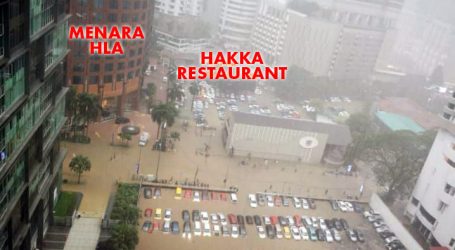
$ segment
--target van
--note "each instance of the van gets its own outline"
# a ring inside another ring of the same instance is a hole
[[[175,199],[180,200],[181,200],[182,196],[182,189],[181,187],[177,187],[176,190],[175,195]]]
[[[236,193],[231,193],[230,195],[232,203],[237,203],[238,200],[237,197]]]
[[[167,83],[168,79],[168,77],[167,76],[163,76],[162,81],[166,83]]]
[[[139,146],[145,146],[147,143],[149,139],[149,133],[147,132],[143,132],[140,137],[139,142]]]

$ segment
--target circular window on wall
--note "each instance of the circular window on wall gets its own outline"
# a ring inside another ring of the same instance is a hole
[[[299,144],[302,148],[309,149],[314,148],[318,146],[318,142],[316,138],[312,137],[304,137],[300,139]]]

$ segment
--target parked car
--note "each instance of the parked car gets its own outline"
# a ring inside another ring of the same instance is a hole
[[[323,241],[325,240],[325,236],[323,230],[319,229],[316,229],[316,231],[317,237],[319,241]]]
[[[221,226],[217,224],[213,225],[213,235],[216,236],[220,236],[221,234]]]
[[[256,226],[256,231],[258,232],[259,238],[264,239],[265,239],[266,235],[265,236],[265,231],[263,226]]]
[[[162,229],[163,233],[169,233],[170,231],[170,221],[165,221],[163,224],[163,225]]]
[[[258,226],[262,225],[262,221],[260,217],[261,216],[255,215],[253,216],[256,227],[257,226]]]
[[[290,229],[288,226],[284,226],[283,229],[284,238],[289,239],[291,238],[291,234]]]
[[[270,207],[274,207],[273,195],[272,197],[272,195],[268,195],[266,196],[267,202],[267,206]]]
[[[338,242],[341,241],[341,236],[339,232],[337,232],[339,231],[335,229],[331,229],[332,237],[333,235],[334,240]]]
[[[154,189],[153,197],[151,198],[156,199],[161,197],[161,188],[157,187]]]
[[[310,208],[312,209],[316,209],[316,204],[314,200],[314,199],[309,198],[308,200],[307,198]]]
[[[299,230],[302,240],[309,240],[309,235],[307,230],[304,226],[300,226],[302,227],[299,227]]]
[[[325,220],[323,218],[319,218],[319,221],[320,229],[325,230],[327,229],[327,225],[325,224]]]
[[[212,213],[211,215],[210,213],[210,220],[212,224],[218,224],[219,221],[217,220],[219,219],[217,214],[216,213]]]
[[[238,224],[237,219],[237,217],[233,214],[229,214],[228,217],[229,222],[231,225]]]
[[[282,226],[288,225],[288,221],[285,217],[281,216],[278,216],[279,224]]]
[[[185,221],[183,227],[183,235],[181,235],[185,238],[191,239],[191,223],[189,221]]]
[[[294,204],[295,208],[301,208],[302,207],[300,199],[296,198],[298,197],[293,197]]]
[[[237,203],[238,202],[237,195],[237,194],[232,192],[231,194],[230,192],[231,202],[233,203]]]
[[[336,229],[337,230],[343,230],[343,226],[340,220],[335,218],[333,220],[334,226]]]
[[[210,224],[208,222],[204,222],[202,223],[203,225],[203,236],[206,237],[211,237],[211,231]]]
[[[201,198],[200,197],[200,192],[198,191],[194,191],[193,196],[193,202],[200,202]]]
[[[144,190],[144,197],[145,199],[149,199],[152,198],[153,194],[152,196],[152,188],[148,187],[145,187]]]
[[[241,237],[246,237],[247,233],[245,226],[246,225],[239,225],[239,232]]]
[[[281,196],[282,201],[282,205],[285,207],[288,207],[289,205],[289,201],[288,197],[284,196]]]
[[[349,229],[349,225],[347,221],[346,220],[342,218],[341,220],[340,218],[340,221],[342,225],[344,230],[348,230]]]
[[[151,217],[153,213],[153,210],[150,208],[146,208],[144,212],[144,217]]]
[[[334,200],[331,200],[330,203],[333,210],[335,211],[339,209],[338,203]]]
[[[357,237],[354,231],[350,229],[346,231],[346,233],[349,239],[353,242],[357,242]]]
[[[326,225],[328,229],[330,229],[334,228],[334,221],[331,219],[326,219],[324,220]]]
[[[161,208],[156,208],[155,211],[154,219],[156,220],[160,220],[162,217],[162,212]]]
[[[301,204],[302,208],[307,209],[311,208],[310,207],[308,201],[304,198],[301,199]]]
[[[283,238],[283,232],[282,228],[278,223],[276,226],[275,224],[276,238],[281,239]]]
[[[223,237],[227,237],[230,236],[230,233],[227,225],[223,225],[221,228],[222,234]]]
[[[148,132],[142,132],[142,134],[140,136],[138,145],[141,146],[146,146],[146,145],[148,142],[150,136]]]
[[[176,221],[172,221],[171,224],[171,230],[172,234],[178,234],[180,232],[179,229],[179,223]]]
[[[193,222],[198,221],[200,221],[201,217],[200,219],[200,211],[198,210],[193,210],[192,213],[192,218]]]
[[[265,198],[263,194],[257,194],[257,199],[259,207],[260,206],[265,206]]]
[[[249,194],[248,198],[249,196],[250,207],[256,208],[258,206],[257,201],[256,195],[254,194]]]
[[[152,224],[150,220],[146,220],[143,224],[142,229],[144,232],[148,232],[152,226]]]
[[[365,239],[363,233],[358,230],[353,230],[356,235],[358,241],[362,243],[366,242],[365,241]]]
[[[280,207],[282,205],[282,201],[281,196],[277,195],[275,196],[274,197],[274,206],[276,207]]]
[[[201,223],[200,221],[195,221],[194,224],[194,235],[197,236],[201,236],[202,232]]]
[[[240,215],[237,215],[237,221],[239,225],[244,225],[245,223],[244,216]]]
[[[291,230],[292,236],[294,240],[301,240],[300,232],[298,228],[299,227],[293,226],[291,226]]]
[[[234,238],[238,238],[239,236],[239,226],[237,225],[232,225],[231,230],[231,237]]]
[[[263,216],[263,220],[265,225],[267,225],[271,224],[270,218],[267,216]]]
[[[308,228],[310,240],[314,241],[318,240],[317,233],[316,234],[316,229],[314,227],[310,227]]]
[[[270,216],[270,220],[272,225],[280,224],[279,223],[279,221],[277,216]]]
[[[166,221],[170,221],[171,219],[172,213],[171,209],[165,209],[164,216],[164,220]]]
[[[302,226],[302,221],[300,216],[298,215],[294,215],[293,219],[296,226],[298,227]]]
[[[222,213],[218,213],[219,220],[222,226],[226,226],[227,225],[227,221],[225,215]]]
[[[335,241],[334,240],[331,232],[329,231],[331,230],[326,229],[325,231],[324,229],[325,236],[325,240],[330,243],[331,242]]]
[[[183,221],[189,221],[190,219],[190,214],[188,210],[183,210],[182,213],[182,217]]]
[[[200,212],[201,222],[206,223],[210,222],[209,221],[209,216],[207,212],[206,211],[202,211]]]

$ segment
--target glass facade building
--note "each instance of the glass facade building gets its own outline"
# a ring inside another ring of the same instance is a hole
[[[52,214],[61,186],[61,171],[66,149],[60,148],[59,133],[65,122],[65,96],[67,89],[64,85],[66,77],[66,57],[69,52],[67,36],[69,13],[69,0],[0,0],[0,249],[43,249],[43,239],[53,219]]]

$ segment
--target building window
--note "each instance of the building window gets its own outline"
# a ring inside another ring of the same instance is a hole
[[[84,65],[82,64],[78,64],[73,66],[73,71],[76,72],[83,72],[84,70]]]
[[[104,81],[102,82],[107,83],[112,83],[112,75],[105,75],[104,77]]]
[[[95,0],[95,7],[98,8],[103,8],[103,0]]]
[[[113,70],[113,63],[108,63],[106,64],[105,65],[105,71],[108,71],[109,72]]]
[[[429,223],[433,225],[436,221],[436,219],[422,206],[420,206],[419,210],[422,215]]]
[[[128,14],[122,14],[122,22],[128,22]]]
[[[134,71],[130,71],[132,72],[128,72],[128,79],[132,79],[134,75]]]
[[[117,22],[117,14],[113,13],[111,13],[110,15],[109,13],[108,20],[110,22]]]
[[[73,76],[73,80],[72,84],[81,84],[82,83],[82,79],[81,76]]]
[[[140,9],[141,7],[141,3],[139,1],[135,1],[137,2],[134,2],[134,8],[136,9]]]
[[[130,8],[129,0],[123,0],[123,9],[129,9],[129,6]]]
[[[141,59],[138,59],[136,63],[137,66],[141,65],[141,61],[142,63]]]
[[[99,72],[100,70],[100,65],[98,64],[90,64],[90,72]]]
[[[438,209],[437,207],[438,211],[440,211],[442,214],[448,206],[449,205],[443,202],[441,200],[438,205]]]
[[[455,239],[451,239],[449,243],[449,246],[452,247],[455,245]]]
[[[455,162],[454,162],[450,159],[447,157],[446,156],[446,161],[450,166],[455,168]]]
[[[90,76],[90,84],[98,84],[99,82],[99,76],[95,75],[96,76]]]
[[[455,194],[455,187],[452,186],[447,183],[444,188],[445,193],[450,194],[448,195],[454,196]]]
[[[128,62],[128,66],[129,68],[133,68],[135,63],[135,61],[133,60]]]
[[[414,206],[418,206],[419,202],[413,195],[411,201],[411,202]]]
[[[124,75],[122,74],[117,74],[116,79],[116,81],[123,81],[124,77]]]
[[[118,7],[118,1],[116,0],[110,0],[110,8],[113,9],[117,9]]]
[[[119,70],[125,69],[124,68],[124,64],[125,63],[122,62],[118,63],[117,68]]]

